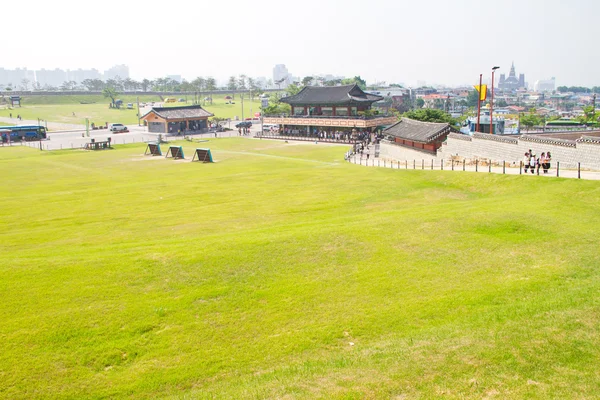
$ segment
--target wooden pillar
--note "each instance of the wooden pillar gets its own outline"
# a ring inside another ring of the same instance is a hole
[[[335,116],[337,111],[336,110],[336,106],[332,106],[332,115]]]

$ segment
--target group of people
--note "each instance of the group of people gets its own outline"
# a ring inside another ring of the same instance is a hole
[[[551,158],[551,152],[542,152],[539,158],[530,148],[529,151],[525,153],[523,162],[526,174],[528,170],[533,174],[537,171],[538,176],[540,168],[542,169],[545,174],[547,173],[550,168]]]
[[[282,135],[289,136],[302,136],[317,139],[326,139],[344,142],[360,141],[364,142],[371,137],[372,133],[368,131],[341,131],[343,130],[335,131],[328,131],[316,128],[310,130],[301,128],[289,127],[285,127],[281,132]]]
[[[16,118],[20,121],[22,120],[22,117],[19,115],[18,114]],[[13,118],[12,113],[10,113],[10,118]]]

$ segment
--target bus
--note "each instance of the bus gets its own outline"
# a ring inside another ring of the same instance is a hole
[[[2,142],[7,143],[9,140],[9,134],[10,136],[10,141],[34,141],[39,140],[46,139],[47,135],[45,126],[27,125],[29,126],[0,126],[1,136]]]

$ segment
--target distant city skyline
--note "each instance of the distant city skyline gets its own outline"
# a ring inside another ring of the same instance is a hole
[[[31,85],[36,81],[41,88],[46,85],[57,87],[67,81],[75,81],[78,85],[87,79],[99,79],[104,81],[118,78],[125,79],[130,78],[135,80],[136,78],[131,76],[127,65],[121,64],[112,67],[102,73],[95,69],[84,69],[80,68],[71,70],[58,68],[34,70],[26,68],[18,68],[10,71],[0,66],[0,85],[16,87],[20,86],[22,79],[27,79]],[[294,76],[287,68],[285,64],[278,64],[273,67],[270,75],[252,77],[265,88],[268,81],[272,83],[271,87],[279,87],[283,88],[295,81],[301,81],[304,76]],[[380,80],[376,81],[368,81],[368,84],[399,84],[406,87],[421,87],[425,86],[444,87],[470,87],[472,84],[452,85],[446,85],[442,83],[429,83],[423,80],[419,80],[413,85],[408,85],[403,82],[388,82]],[[552,77],[548,79],[537,79],[533,83],[525,82],[528,89],[551,91],[556,89],[556,78]],[[347,77],[323,73],[305,75],[325,80],[342,79]],[[166,74],[159,78],[169,78],[180,83],[184,80],[191,81],[197,77],[184,77],[178,74]],[[222,79],[217,79],[218,86],[226,86],[229,77]],[[503,73],[495,82],[495,87],[502,88]],[[140,77],[138,81],[145,79],[153,80],[160,77]],[[484,78],[483,83],[490,84],[490,78]],[[281,85],[277,86],[277,81],[281,81]]]
[[[78,68],[73,70],[56,68],[52,69],[44,69],[34,70],[26,68],[7,69],[0,66],[0,85],[16,87],[22,86],[25,79],[32,89],[36,83],[38,88],[49,87],[57,87],[62,85],[63,83],[71,81],[80,84],[85,80],[90,79],[99,79],[104,81],[117,78],[125,79],[129,78],[129,69],[127,65],[122,64],[120,65],[115,65],[109,68],[102,73],[95,68],[89,69]]]
[[[41,29],[24,29],[20,16],[3,20],[5,31],[14,33],[15,39],[3,41],[3,56],[0,67],[11,69],[24,66],[36,70],[48,68],[105,70],[116,64],[128,64],[133,79],[152,79],[176,74],[190,80],[198,76],[213,77],[221,82],[232,76],[272,77],[273,65],[284,64],[295,77],[302,77],[319,73],[348,77],[358,75],[368,81],[404,82],[407,86],[417,86],[417,81],[452,86],[477,85],[480,72],[489,81],[493,65],[500,65],[499,73],[509,74],[512,60],[530,83],[555,77],[558,85],[600,87],[600,77],[595,68],[600,62],[600,54],[594,50],[596,43],[595,18],[600,12],[600,2],[593,0],[576,0],[566,3],[560,0],[506,0],[500,3],[469,0],[415,2],[347,0],[341,8],[337,2],[306,0],[298,8],[274,0],[186,3],[186,15],[218,15],[218,18],[205,18],[198,27],[184,24],[176,28],[152,25],[140,12],[139,3],[106,0],[95,10],[93,19],[75,17],[75,11],[80,4],[70,0],[50,2],[28,0],[26,7],[37,12],[27,14],[27,24]],[[4,15],[22,16],[23,3],[9,2],[3,6]],[[115,15],[127,22],[119,29],[120,35],[99,22],[115,19]],[[143,6],[149,9],[162,7],[161,3],[151,0]],[[70,23],[55,23],[67,19]]]

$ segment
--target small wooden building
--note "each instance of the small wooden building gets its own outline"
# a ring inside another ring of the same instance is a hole
[[[141,117],[147,124],[149,132],[157,133],[202,132],[208,130],[208,118],[214,116],[199,105],[191,106],[165,107],[153,108]]]
[[[420,150],[436,153],[446,139],[449,133],[457,131],[450,124],[446,123],[423,122],[403,117],[400,121],[384,130],[382,133],[392,140],[395,144]]]

